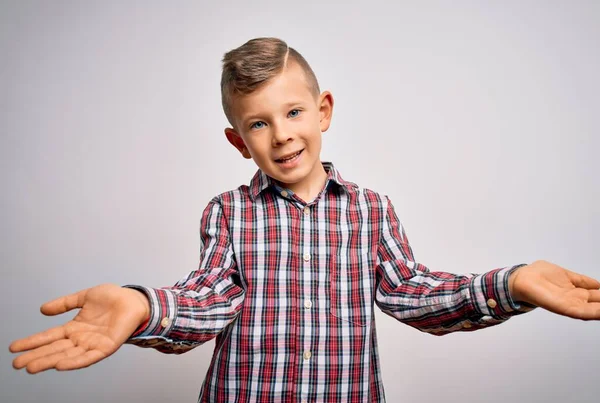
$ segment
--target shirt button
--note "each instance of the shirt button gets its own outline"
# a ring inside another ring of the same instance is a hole
[[[305,300],[304,305],[304,306],[306,309],[310,309],[312,306],[312,302],[309,300]]]
[[[463,324],[463,328],[468,329],[472,328],[472,324],[470,322],[466,322],[464,323]]]
[[[286,197],[288,196],[288,192],[284,190],[280,192],[281,196]]]
[[[303,212],[305,216],[309,216],[310,214],[310,209],[307,205],[305,208],[304,206]]]
[[[171,322],[171,321],[168,317],[164,317],[161,321],[160,323],[162,327],[168,327]]]
[[[497,302],[493,299],[488,299],[487,301],[487,305],[491,308],[493,309],[494,308],[497,306]]]
[[[303,357],[305,360],[309,360],[311,358],[312,354],[310,351],[306,351],[303,353]]]
[[[308,253],[305,253],[303,256],[304,261],[308,262],[309,260],[310,262],[311,257],[312,256]]]
[[[301,403],[307,403],[309,402],[305,399],[302,399]]]

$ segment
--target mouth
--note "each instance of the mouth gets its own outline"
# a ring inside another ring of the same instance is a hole
[[[288,154],[284,156],[281,158],[275,160],[275,162],[282,163],[288,163],[293,161],[299,157],[304,150],[305,149],[303,149],[294,153]]]

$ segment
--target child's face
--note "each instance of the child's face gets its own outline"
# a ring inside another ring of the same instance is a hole
[[[290,63],[281,74],[273,78],[251,94],[235,96],[232,105],[232,111],[235,129],[230,128],[224,129],[228,139],[242,154],[246,158],[252,158],[261,170],[284,186],[293,190],[304,188],[321,180],[324,173],[320,160],[321,134],[329,128],[334,100],[329,92],[325,92],[315,98],[304,77],[302,69],[295,63]]]

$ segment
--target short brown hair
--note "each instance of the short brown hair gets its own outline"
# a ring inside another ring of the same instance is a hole
[[[294,49],[288,46],[282,39],[266,37],[252,39],[239,47],[228,52],[224,55],[221,82],[221,93],[223,110],[229,122],[233,125],[231,106],[233,98],[236,94],[249,94],[272,78],[280,74],[287,64],[288,60],[296,62],[302,69],[310,89],[317,97],[320,92],[318,82],[312,69],[302,55]]]

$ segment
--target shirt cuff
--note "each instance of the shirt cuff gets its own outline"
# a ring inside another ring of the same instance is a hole
[[[523,302],[516,303],[512,298],[509,291],[508,280],[510,275],[517,269],[526,264],[518,264],[520,265],[511,266],[490,271],[486,273],[473,277],[470,286],[471,294],[476,311],[485,316],[489,316],[495,319],[506,319],[511,316],[522,314],[533,310],[536,306]]]
[[[150,337],[165,337],[169,332],[173,326],[177,315],[176,295],[171,291],[166,289],[157,289],[134,285],[126,285],[123,287],[134,289],[144,293],[147,297],[150,303],[150,315],[148,320],[138,327],[134,333],[130,337],[130,339]]]

